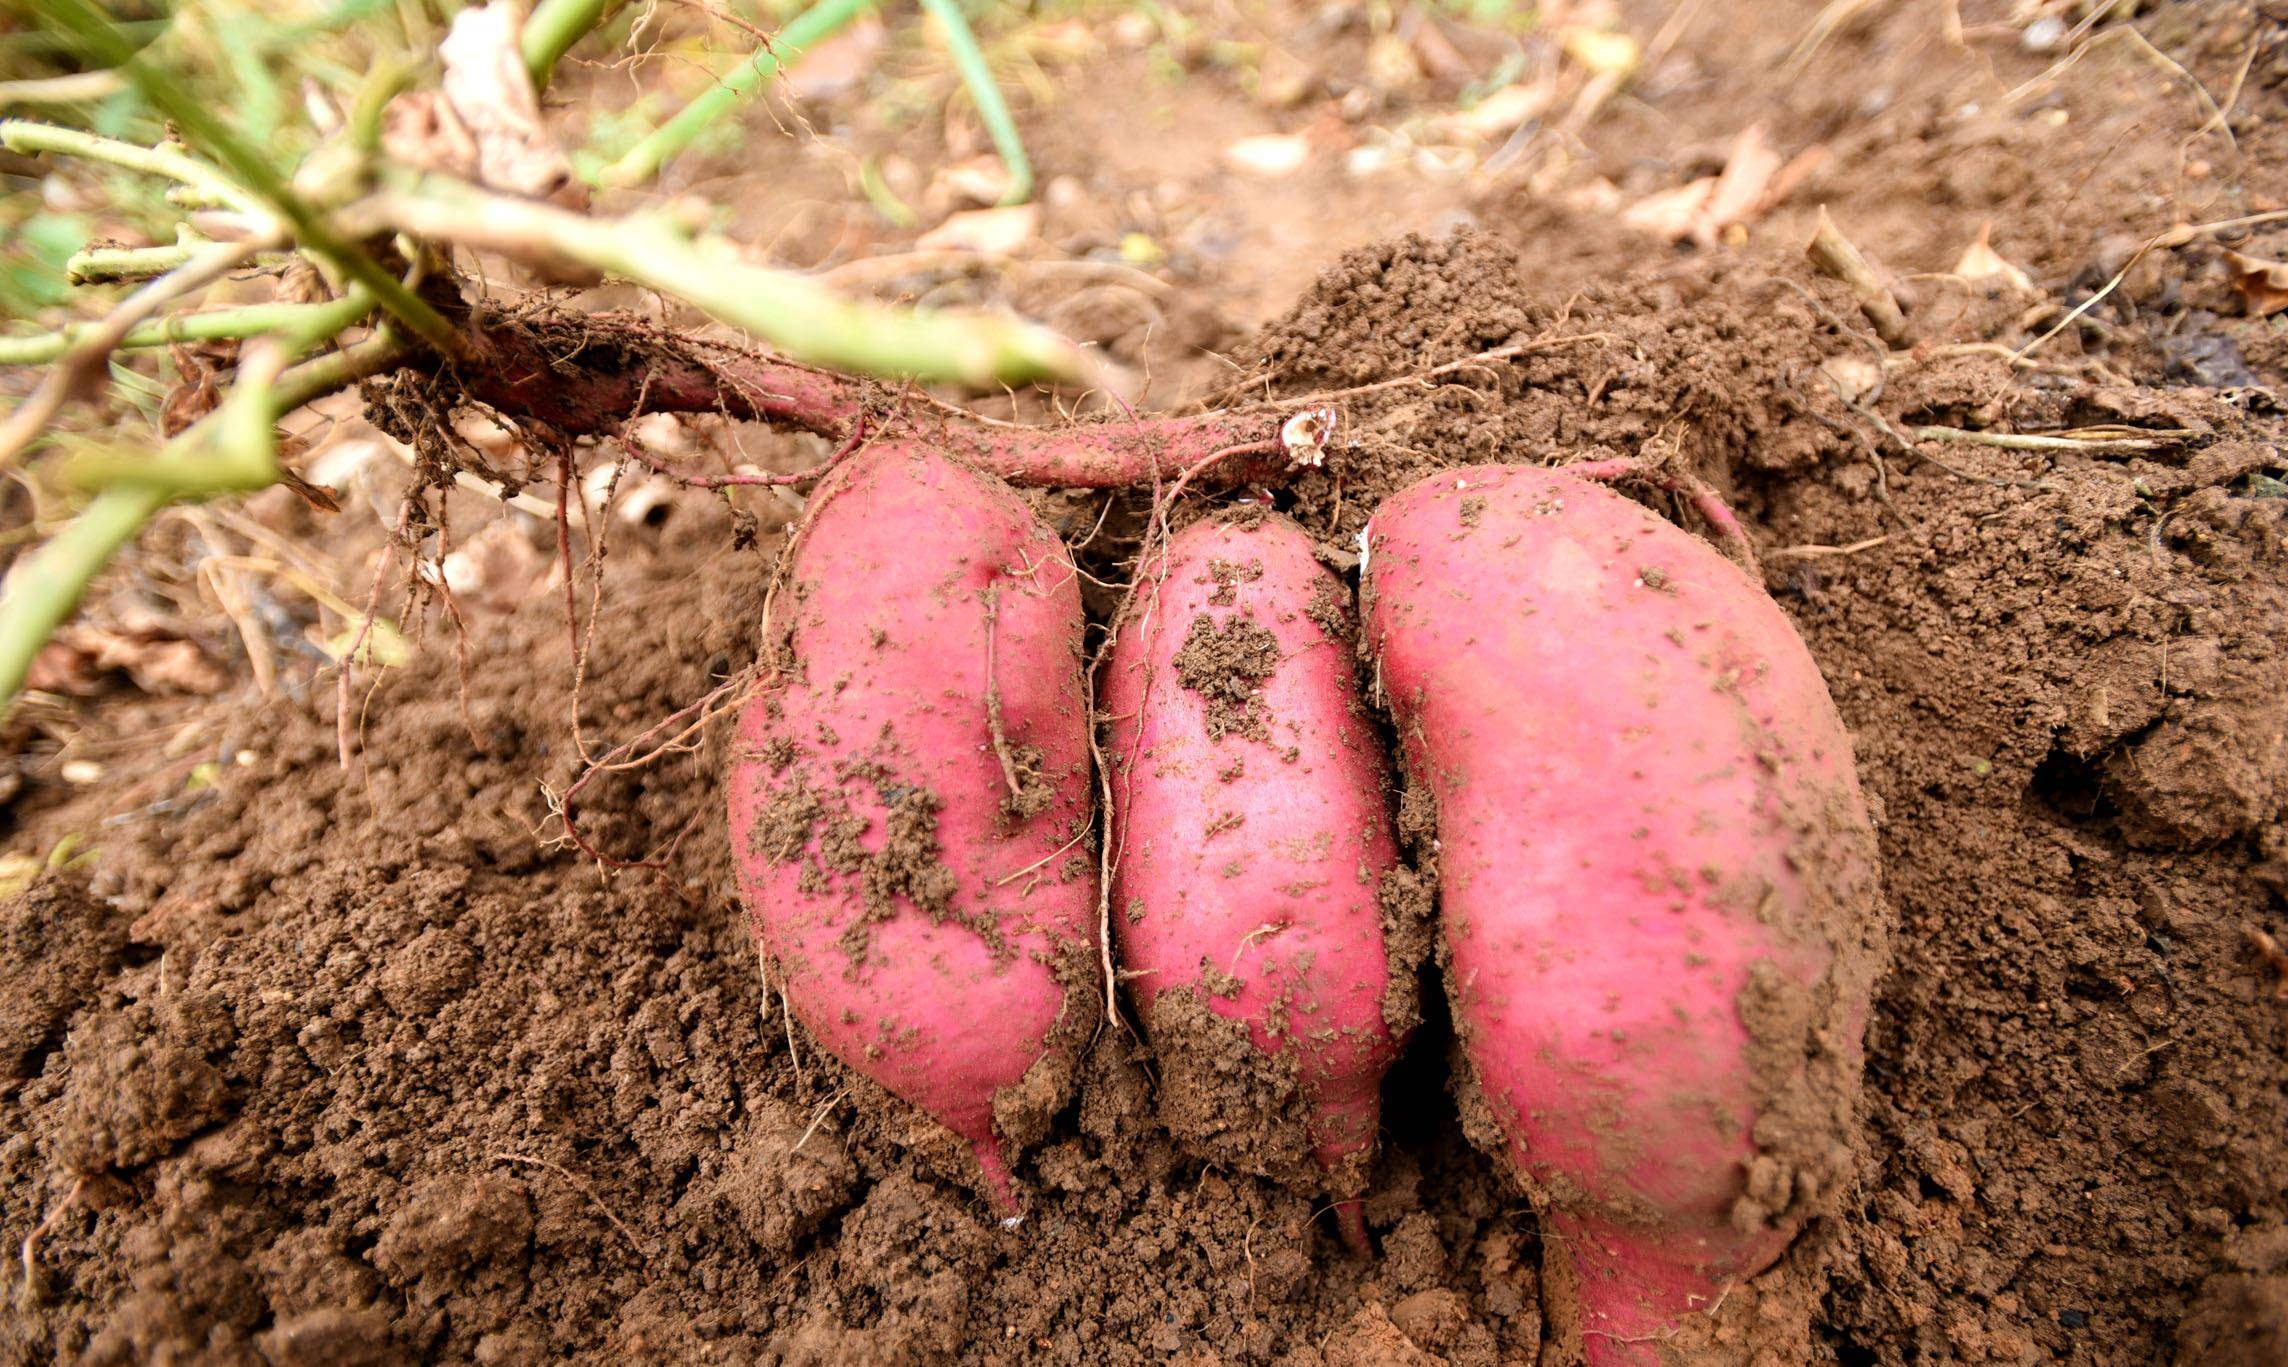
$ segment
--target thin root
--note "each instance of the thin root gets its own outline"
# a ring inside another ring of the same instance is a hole
[[[20,1256],[23,1278],[20,1294],[27,1307],[38,1304],[41,1298],[38,1269],[35,1260],[38,1243],[60,1223],[63,1218],[77,1203],[88,1180],[83,1176],[75,1181],[70,1190],[43,1218],[20,1246]]]
[[[489,1155],[493,1161],[519,1163],[542,1167],[559,1175],[583,1194],[592,1205],[627,1241],[640,1258],[648,1261],[649,1255],[635,1233],[603,1200],[592,1185],[560,1164],[540,1157],[505,1151]]]

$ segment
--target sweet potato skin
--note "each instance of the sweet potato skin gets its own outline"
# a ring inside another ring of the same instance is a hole
[[[1338,1196],[1362,1190],[1376,1139],[1381,1083],[1416,1015],[1414,967],[1387,952],[1379,893],[1398,859],[1387,806],[1395,778],[1357,686],[1349,590],[1316,561],[1310,537],[1289,520],[1254,510],[1191,525],[1145,562],[1109,654],[1102,693],[1115,824],[1113,927],[1121,963],[1163,1069],[1170,1127],[1209,1156],[1294,1178],[1304,1153],[1330,1174]],[[1243,1027],[1248,1046],[1279,1067],[1266,1097],[1233,1085],[1235,1033],[1199,1033],[1173,1008],[1176,997]],[[1364,1240],[1354,1207],[1343,1218],[1347,1237]],[[1277,1113],[1299,1113],[1298,1132],[1281,1134]]]
[[[1004,1146],[1056,1109],[1069,1085],[1074,1031],[1084,1029],[1097,988],[1095,868],[1084,840],[1092,799],[1078,588],[1066,549],[1004,485],[939,454],[908,448],[851,459],[817,489],[772,603],[785,635],[776,678],[743,706],[728,788],[733,851],[751,923],[797,1016],[818,1042],[849,1066],[925,1111],[973,1146],[997,1208],[1015,1211]]]
[[[1367,655],[1401,734],[1409,782],[1435,801],[1435,854],[1450,994],[1469,1088],[1545,1217],[1552,1322],[1591,1363],[1659,1362],[1677,1350],[1664,1342],[1781,1254],[1806,1219],[1830,1202],[1851,1171],[1864,1025],[1885,931],[1874,842],[1845,731],[1814,663],[1778,607],[1732,563],[1640,505],[1553,469],[1493,465],[1443,473],[1385,501],[1369,525],[1364,583]]]

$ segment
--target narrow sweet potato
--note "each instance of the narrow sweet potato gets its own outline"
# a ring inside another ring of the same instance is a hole
[[[1258,511],[1193,525],[1145,560],[1110,653],[1103,693],[1115,823],[1114,924],[1121,960],[1163,1075],[1162,1116],[1174,1134],[1204,1157],[1290,1180],[1310,1176],[1313,1158],[1339,1199],[1339,1226],[1355,1248],[1366,1243],[1358,1201],[1376,1146],[1381,1081],[1417,1016],[1416,973],[1427,928],[1393,912],[1399,953],[1388,952],[1380,898],[1397,862],[1387,806],[1390,764],[1356,687],[1349,591],[1315,560],[1310,538],[1290,521]]]
[[[854,458],[816,491],[774,608],[788,622],[777,680],[744,706],[728,793],[734,850],[751,922],[804,1026],[844,1063],[932,1115],[973,1146],[990,1197],[1005,1215],[1017,1209],[1004,1145],[1035,1139],[1069,1088],[1074,1032],[1084,1030],[1097,992],[1094,863],[1085,844],[1092,788],[1081,662],[1083,620],[1073,569],[1064,548],[1000,482],[938,455],[908,449]]]
[[[1444,473],[1388,499],[1370,523],[1364,584],[1368,654],[1402,736],[1411,797],[1431,798],[1448,985],[1465,1061],[1465,1114],[1478,1138],[1503,1145],[1544,1216],[1546,1306],[1558,1338],[1594,1364],[1725,1360],[1741,1336],[1705,1314],[1784,1252],[1807,1218],[1826,1210],[1852,1169],[1864,1023],[1885,937],[1875,846],[1845,731],[1810,655],[1775,604],[1732,563],[1638,504],[1554,470],[1503,465]]]

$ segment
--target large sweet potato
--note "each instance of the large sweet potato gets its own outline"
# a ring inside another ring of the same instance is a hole
[[[1554,470],[1504,465],[1443,473],[1384,502],[1370,524],[1364,586],[1368,654],[1403,740],[1410,791],[1435,801],[1435,860],[1450,992],[1478,1134],[1491,1122],[1543,1215],[1549,1312],[1560,1337],[1597,1364],[1714,1359],[1686,1346],[1714,1331],[1701,1315],[1782,1254],[1807,1218],[1825,1209],[1851,1171],[1864,1020],[1884,938],[1875,849],[1846,734],[1814,663],[1778,607],[1732,563],[1638,504]]]
[[[1144,563],[1114,640],[1103,689],[1115,824],[1114,925],[1121,961],[1163,1073],[1162,1115],[1173,1133],[1207,1158],[1286,1178],[1307,1175],[1313,1158],[1340,1198],[1362,1190],[1376,1143],[1381,1081],[1415,1019],[1418,951],[1387,953],[1381,894],[1397,860],[1387,807],[1393,776],[1357,687],[1347,589],[1315,561],[1310,538],[1290,521],[1258,511],[1192,525]],[[1346,1240],[1363,1247],[1365,1233],[1355,1198],[1338,1205]]]
[[[1081,663],[1083,616],[1067,551],[1000,482],[936,454],[909,449],[854,458],[818,488],[773,603],[786,628],[775,680],[744,706],[728,793],[734,849],[750,919],[805,1027],[843,1062],[932,1115],[973,1146],[990,1197],[1006,1215],[1017,1208],[1004,1145],[1034,1139],[1069,1088],[1073,1033],[1085,1028],[1097,992],[1094,865],[1084,841],[1092,789]]]

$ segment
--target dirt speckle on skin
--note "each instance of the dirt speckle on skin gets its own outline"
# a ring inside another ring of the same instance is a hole
[[[1239,585],[1260,579],[1263,572],[1260,562],[1211,559],[1208,568],[1208,581],[1216,585],[1208,600],[1211,604],[1219,606],[1236,605]]]
[[[986,918],[960,916],[953,906],[957,879],[942,861],[937,835],[939,800],[928,790],[906,784],[884,785],[877,774],[852,772],[833,777],[834,786],[821,789],[801,763],[792,760],[773,776],[771,794],[762,804],[750,840],[771,862],[804,861],[803,878],[822,891],[838,878],[857,880],[863,914],[846,928],[839,946],[854,962],[867,956],[871,926],[896,914],[906,901],[933,919],[961,919],[1001,949],[998,927]],[[879,848],[868,843],[869,819],[854,811],[840,785],[855,782],[876,788],[883,811]]]
[[[1339,581],[1323,578],[1315,582],[1311,597],[1305,608],[1305,615],[1320,628],[1328,640],[1347,645],[1356,644],[1357,618],[1350,594],[1344,592]]]
[[[1211,742],[1230,734],[1267,742],[1271,739],[1270,721],[1261,697],[1261,684],[1276,670],[1280,657],[1277,639],[1272,632],[1243,614],[1219,624],[1206,612],[1195,616],[1173,661],[1179,684],[1201,695],[1207,707],[1207,734]]]

